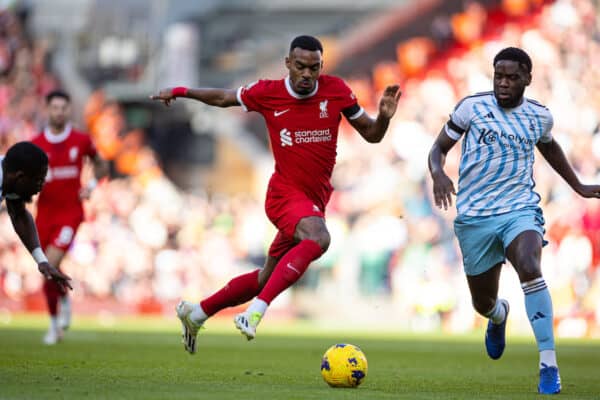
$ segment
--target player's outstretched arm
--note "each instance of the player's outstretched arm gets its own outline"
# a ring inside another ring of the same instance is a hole
[[[110,172],[110,167],[109,163],[98,154],[96,153],[94,157],[91,158],[92,167],[93,171],[93,176],[80,190],[79,195],[81,199],[89,199],[91,196],[91,194],[98,184],[100,180],[108,176]]]
[[[368,143],[377,143],[382,140],[388,128],[390,120],[395,113],[400,98],[402,93],[397,84],[386,88],[380,100],[379,107],[379,112],[377,118],[373,119],[365,113],[364,113],[358,118],[349,121],[350,123]]]
[[[553,139],[548,143],[538,142],[537,147],[542,155],[556,172],[570,185],[573,190],[583,197],[590,198],[600,198],[600,185],[586,185],[581,183],[575,173],[567,159],[560,145]]]
[[[428,160],[428,165],[433,182],[433,191],[434,201],[437,207],[447,210],[452,204],[452,195],[456,195],[456,193],[453,182],[446,174],[443,169],[448,151],[453,147],[456,141],[447,135],[444,127],[440,132],[433,145],[429,153]]]
[[[168,107],[175,99],[180,97],[194,99],[202,102],[211,106],[224,107],[239,106],[238,100],[236,95],[237,91],[233,89],[203,88],[196,88],[177,87],[173,88],[169,88],[161,89],[158,94],[149,96],[153,100],[161,101]]]
[[[35,224],[31,215],[25,206],[24,202],[20,200],[12,200],[6,199],[8,213],[15,231],[25,246],[31,253],[38,264],[38,270],[48,279],[53,279],[64,289],[68,288],[73,289],[69,282],[71,278],[64,274],[54,267],[49,264],[43,252],[40,247],[37,230]]]

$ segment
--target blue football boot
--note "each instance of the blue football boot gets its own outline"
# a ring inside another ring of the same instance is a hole
[[[501,304],[505,309],[506,313],[504,321],[499,324],[495,324],[489,319],[485,337],[485,344],[488,356],[495,360],[501,357],[505,348],[506,324],[510,308],[508,303],[505,299],[500,299]]]
[[[560,393],[561,389],[561,382],[558,368],[554,366],[548,366],[542,363],[542,367],[543,367],[540,371],[540,378],[538,388],[538,393],[543,394],[556,394]]]

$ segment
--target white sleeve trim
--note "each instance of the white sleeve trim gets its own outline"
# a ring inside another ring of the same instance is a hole
[[[32,255],[37,264],[39,264],[45,262],[46,262],[47,264],[48,260],[42,249],[38,246],[31,252]]]
[[[238,102],[241,106],[245,112],[247,112],[249,111],[247,107],[242,100],[241,95],[241,93],[244,87],[242,86],[240,87],[239,87],[236,93],[236,97]]]
[[[539,141],[543,143],[548,143],[552,141],[553,140],[553,136],[550,131],[548,133],[540,137]]]
[[[459,134],[456,132],[450,129],[449,128],[447,124],[446,123],[444,127],[445,129],[445,133],[452,139],[456,141],[460,140],[461,136],[461,134]]]
[[[365,111],[362,107],[361,107],[359,111],[358,111],[347,119],[351,120],[354,120],[360,117]]]

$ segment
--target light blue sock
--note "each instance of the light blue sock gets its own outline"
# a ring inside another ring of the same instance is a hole
[[[553,313],[551,296],[543,278],[541,277],[531,281],[523,283],[521,285],[525,294],[525,303],[526,311],[534,333],[539,351],[550,350],[555,350],[553,331]]]

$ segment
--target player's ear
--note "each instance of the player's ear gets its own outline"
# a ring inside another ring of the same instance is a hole
[[[525,66],[522,64],[520,64],[520,69],[523,76],[525,82],[525,86],[529,86],[531,82],[532,78],[532,76],[531,72],[527,70]]]
[[[24,172],[20,170],[17,171],[6,173],[7,178],[11,178],[14,182],[20,181],[26,178],[26,176]]]
[[[289,56],[286,56],[285,59],[285,64],[287,69],[290,70],[291,68],[291,60]]]

